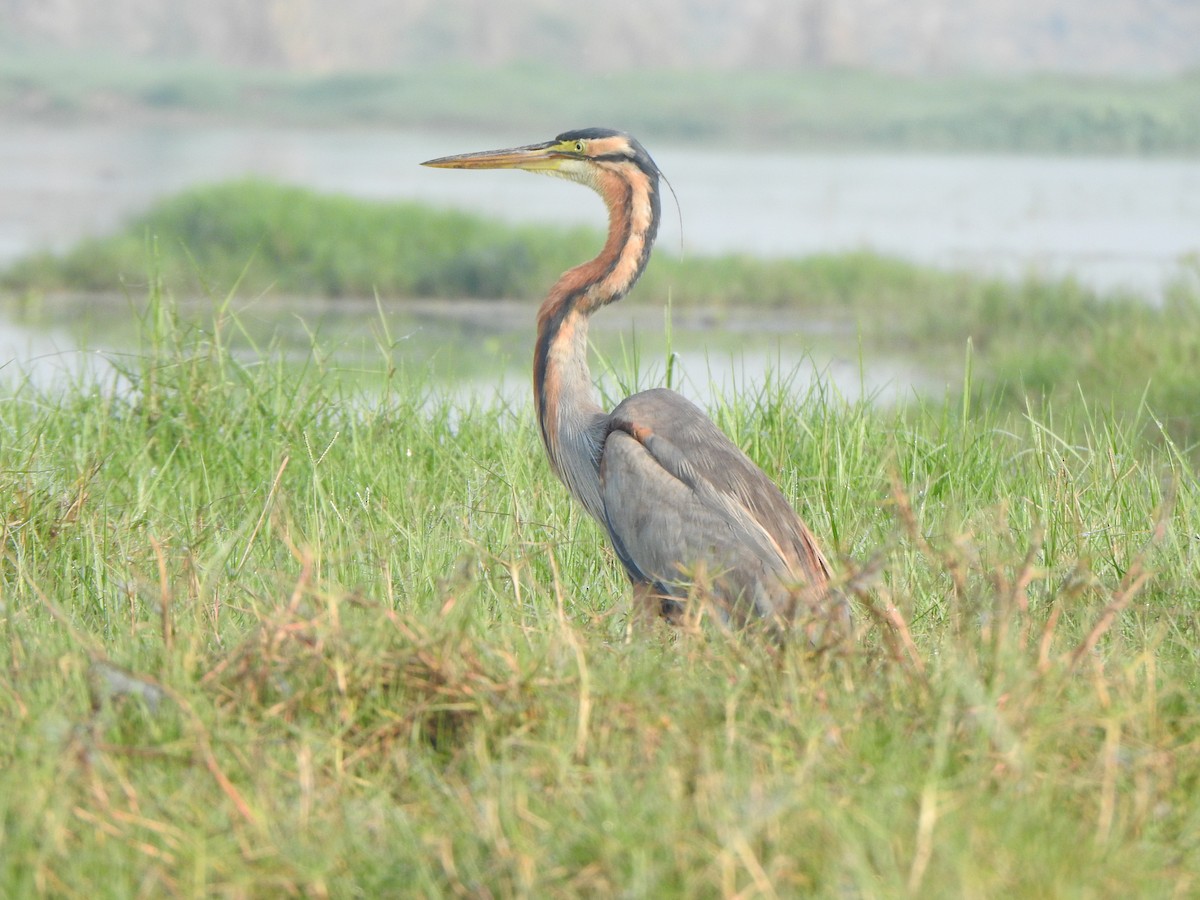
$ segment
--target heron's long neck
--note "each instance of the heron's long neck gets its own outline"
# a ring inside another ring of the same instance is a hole
[[[594,516],[600,517],[598,474],[599,439],[595,423],[604,413],[596,401],[587,360],[589,315],[600,307],[618,300],[630,290],[647,264],[658,225],[660,211],[656,179],[638,169],[632,175],[603,172],[594,185],[609,206],[609,235],[598,257],[563,274],[545,299],[538,313],[538,334],[534,358],[535,402],[541,434],[553,469]]]

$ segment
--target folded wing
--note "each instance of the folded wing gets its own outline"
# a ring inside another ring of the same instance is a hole
[[[670,390],[652,390],[629,397],[613,411],[599,464],[606,526],[617,554],[635,581],[649,583],[663,597],[684,597],[693,583],[706,587],[734,624],[741,625],[754,616],[783,623],[825,609],[830,569],[813,536],[774,483],[693,404]],[[844,618],[847,612],[839,605],[834,616]]]

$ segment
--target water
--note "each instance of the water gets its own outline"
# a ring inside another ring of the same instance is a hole
[[[1129,287],[1154,296],[1176,272],[1181,255],[1200,252],[1200,160],[959,155],[789,154],[699,149],[667,142],[650,148],[680,197],[686,253],[732,252],[784,256],[868,248],[928,263],[993,272],[1071,274],[1102,288]],[[84,235],[105,232],[160,197],[190,185],[253,174],[368,198],[416,198],[519,221],[604,224],[603,208],[570,184],[511,172],[451,173],[420,168],[419,161],[448,153],[528,142],[538,136],[348,130],[102,126],[9,126],[0,135],[0,265],[38,247],[63,248]],[[678,253],[680,228],[668,200],[660,248]]]
[[[525,301],[424,301],[380,302],[363,299],[269,296],[234,301],[227,310],[238,319],[235,327],[226,320],[223,336],[232,353],[251,366],[267,355],[302,364],[311,358],[315,339],[322,363],[331,362],[347,373],[360,373],[367,382],[377,381],[386,365],[399,367],[462,400],[470,398],[525,409],[531,402],[530,372],[535,304]],[[596,318],[591,329],[594,374],[612,402],[635,390],[666,384],[669,365],[671,385],[705,407],[734,392],[756,388],[770,379],[785,379],[796,393],[819,387],[847,398],[868,397],[883,405],[903,402],[915,392],[939,392],[946,386],[907,359],[874,358],[866,366],[854,350],[857,340],[853,326],[813,321],[794,311],[720,311],[719,318],[699,309],[667,314],[662,310],[618,303]],[[138,366],[129,351],[135,344],[136,299],[117,294],[45,296],[0,324],[0,386],[11,388],[24,381],[51,393],[79,383],[123,392],[130,384],[122,372]],[[211,334],[212,302],[199,300],[180,302],[180,318]]]
[[[684,231],[668,197],[658,252],[697,254],[736,252],[779,257],[867,248],[935,265],[1008,275],[1069,274],[1103,289],[1130,288],[1153,300],[1179,271],[1181,257],[1200,252],[1200,160],[957,155],[789,154],[700,149],[657,141],[651,149],[679,197]],[[63,249],[82,237],[110,231],[155,200],[189,186],[250,174],[374,199],[416,199],[488,214],[512,221],[604,225],[603,207],[573,184],[511,172],[448,172],[421,168],[419,161],[453,152],[527,143],[537,135],[441,135],[425,132],[228,127],[214,128],[115,125],[58,127],[7,124],[0,134],[0,265],[39,248]],[[81,354],[70,328],[20,327],[0,315],[0,362],[15,360],[19,370],[51,371],[95,364],[93,355]],[[913,373],[883,365],[865,375],[854,362],[828,358],[816,364],[828,377],[876,394],[899,381],[901,393]],[[678,335],[686,372],[699,382],[715,367],[702,329]],[[777,362],[802,361],[808,346],[799,323]],[[523,307],[520,334],[528,341],[530,313]],[[605,314],[615,328],[629,323],[613,312]],[[424,327],[441,313],[426,310]],[[762,334],[778,337],[780,329],[767,326]]]

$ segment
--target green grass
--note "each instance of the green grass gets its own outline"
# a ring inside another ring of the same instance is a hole
[[[644,70],[603,75],[530,64],[488,69],[443,64],[402,70],[307,76],[256,69],[221,68],[193,61],[165,62],[7,45],[0,57],[0,108],[60,120],[113,115],[113,109],[143,117],[194,116],[225,121],[329,126],[334,123],[412,128],[458,126],[496,133],[555,134],[567,127],[600,124],[618,126],[647,136],[758,147],[875,148],[950,151],[1158,154],[1194,153],[1200,149],[1200,105],[1197,75],[1131,79],[1053,75],[995,76],[906,76],[858,71],[780,72]]]
[[[1200,269],[1173,287],[1159,306],[1129,295],[1102,295],[1070,279],[1012,281],[945,272],[867,253],[853,253],[767,261],[744,256],[679,258],[658,254],[632,296],[631,302],[720,311],[759,306],[803,314],[853,336],[841,353],[908,358],[939,377],[959,366],[961,348],[972,342],[977,398],[997,398],[1011,409],[1073,401],[1076,390],[1109,399],[1122,416],[1137,415],[1144,399],[1188,453],[1200,444],[1200,422],[1195,401],[1200,389]],[[0,286],[29,295],[58,290],[143,292],[147,259],[155,259],[167,284],[186,297],[221,294],[237,283],[242,293],[293,296],[479,299],[540,297],[561,271],[596,252],[604,238],[597,230],[508,225],[467,214],[437,210],[410,203],[376,203],[251,180],[195,189],[164,201],[114,235],[87,240],[60,256],[41,254],[22,260],[0,274]]]
[[[223,290],[238,280],[249,291],[275,290],[308,296],[370,295],[433,297],[524,297],[575,261],[594,252],[602,240],[594,230],[507,226],[461,212],[436,210],[414,203],[376,203],[255,180],[242,180],[183,192],[156,205],[116,234],[84,241],[60,257],[41,253],[16,264],[2,278],[10,288],[106,290],[144,283],[148,251],[154,249],[164,278],[178,289],[199,293]]]
[[[187,326],[159,287],[151,286],[137,353],[120,358],[125,387],[99,376],[40,390],[29,383],[0,397],[0,616],[5,674],[0,684],[0,892],[8,896],[531,895],[1179,896],[1195,892],[1200,872],[1200,685],[1197,678],[1200,491],[1194,468],[1168,439],[1148,440],[1153,410],[1121,416],[1080,397],[1020,416],[983,400],[928,401],[892,411],[789,390],[786,374],[721,404],[715,418],[784,487],[850,578],[859,632],[851,645],[820,657],[721,635],[629,626],[628,588],[597,527],[583,517],[545,466],[528,406],[454,405],[405,363],[405,347],[383,332],[371,371],[339,372],[313,357],[289,364],[269,347],[250,357],[228,352],[238,322],[221,302],[203,327]]]

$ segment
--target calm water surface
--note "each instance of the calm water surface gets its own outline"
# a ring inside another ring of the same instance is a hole
[[[360,373],[365,387],[378,383],[385,366],[397,367],[458,398],[510,404],[520,411],[531,406],[530,368],[536,301],[417,301],[375,304],[373,300],[266,296],[236,301],[228,308],[239,320],[223,332],[231,352],[249,366],[259,364],[267,356],[310,366],[314,339],[323,363],[335,363],[343,373]],[[657,308],[620,303],[596,319],[590,335],[595,349],[591,366],[611,404],[635,390],[667,384],[678,389],[702,405],[775,379],[785,381],[795,393],[818,389],[849,398],[867,397],[886,405],[904,401],[917,392],[941,392],[946,385],[907,359],[873,358],[868,366],[859,358],[854,327],[809,320],[794,312],[687,311],[669,316]],[[121,392],[129,385],[121,371],[138,368],[134,323],[142,312],[122,295],[53,295],[13,312],[8,322],[0,316],[0,387],[14,388],[27,381],[39,389],[60,389],[79,382]],[[207,330],[212,320],[211,302],[182,302],[181,317]]]
[[[771,154],[699,149],[663,141],[650,148],[680,197],[686,252],[707,254],[733,251],[776,256],[868,248],[942,265],[1020,274],[1027,271],[1070,272],[1093,284],[1159,290],[1184,254],[1200,252],[1200,160],[957,155]],[[105,232],[159,198],[184,187],[253,173],[320,189],[382,199],[417,199],[473,210],[511,220],[604,224],[603,208],[572,185],[512,172],[451,173],[420,168],[419,161],[452,152],[530,142],[532,135],[439,135],[423,132],[222,128],[5,126],[0,141],[0,264],[41,245],[62,249],[83,235]],[[676,214],[668,200],[660,247],[678,253],[680,237]]]
[[[1100,288],[1130,287],[1153,299],[1176,274],[1185,255],[1200,253],[1200,160],[955,155],[767,154],[703,149],[657,141],[650,148],[678,194],[684,230],[668,197],[658,252],[697,254],[740,252],[776,257],[866,248],[936,265],[1009,275],[1070,273]],[[196,184],[254,174],[320,189],[379,199],[417,199],[519,221],[604,224],[603,207],[572,184],[510,172],[455,173],[421,168],[419,161],[448,153],[531,142],[540,135],[480,135],[354,130],[93,126],[9,126],[0,133],[0,265],[38,248],[63,249],[81,237],[110,231],[163,196]],[[0,366],[6,360],[70,358],[78,346],[70,329],[20,328],[0,310]],[[680,350],[703,354],[704,341]]]

